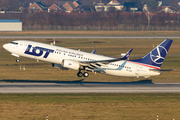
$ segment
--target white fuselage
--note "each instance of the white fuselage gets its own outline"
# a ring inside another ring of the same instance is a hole
[[[70,49],[62,47],[56,46],[51,45],[37,42],[28,41],[24,40],[17,40],[19,41],[14,41],[19,44],[16,44],[8,43],[3,46],[4,48],[13,54],[29,58],[40,60],[52,63],[61,64],[64,59],[69,59],[79,61],[92,61],[113,59],[113,58],[85,52],[77,50]],[[107,65],[103,65],[98,68],[93,70],[94,71],[101,71],[100,73],[117,76],[132,77],[148,77],[158,75],[162,72],[156,71],[151,71],[150,69],[154,67],[152,66],[146,65],[126,60],[122,60],[120,61],[112,62]]]

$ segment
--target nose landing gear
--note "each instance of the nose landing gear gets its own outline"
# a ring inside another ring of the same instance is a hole
[[[20,62],[19,58],[17,58],[16,61],[18,64]]]

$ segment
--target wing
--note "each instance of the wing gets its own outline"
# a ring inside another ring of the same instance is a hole
[[[91,70],[91,71],[96,68],[100,68],[102,66],[107,67],[107,64],[111,63],[109,62],[114,62],[122,60],[126,60],[130,55],[130,53],[131,53],[133,49],[130,49],[126,54],[125,56],[118,58],[114,58],[106,60],[102,60],[92,61],[79,61],[79,64],[85,68],[87,70]]]

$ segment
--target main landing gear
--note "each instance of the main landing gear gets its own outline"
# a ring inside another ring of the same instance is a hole
[[[87,72],[82,73],[80,69],[79,72],[77,74],[78,77],[83,77],[81,76],[88,77],[89,75],[89,73]]]

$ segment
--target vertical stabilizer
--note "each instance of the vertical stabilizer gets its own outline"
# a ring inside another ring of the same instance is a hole
[[[160,68],[166,56],[171,45],[173,41],[174,40],[167,39],[165,40],[159,45],[149,53],[141,59],[137,60],[131,60],[131,61],[140,63],[149,65]]]

